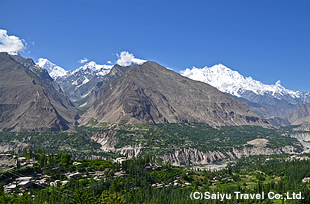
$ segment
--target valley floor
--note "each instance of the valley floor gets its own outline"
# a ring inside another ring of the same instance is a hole
[[[267,128],[248,126],[214,128],[202,123],[184,124],[128,125],[99,124],[95,121],[91,121],[87,126],[82,126],[71,132],[0,132],[2,152],[8,152],[1,157],[2,171],[0,175],[0,203],[137,203],[288,203],[310,203],[310,165],[308,143],[309,135],[308,131],[299,130],[294,127],[278,128]],[[232,197],[220,198],[223,193]],[[275,194],[279,197],[270,197]],[[241,192],[244,197],[240,198]]]
[[[219,171],[209,171],[203,168],[196,169],[196,170],[172,166],[168,163],[164,163],[158,158],[156,162],[148,155],[130,159],[125,158],[119,162],[98,159],[94,160],[72,160],[68,154],[62,153],[47,155],[43,152],[36,156],[37,160],[32,167],[15,168],[1,173],[0,177],[1,181],[0,202],[5,203],[217,203],[221,202],[228,203],[310,203],[310,165],[309,154],[304,154],[299,156],[285,155],[256,156],[240,159],[234,163],[230,163]],[[223,195],[230,195],[230,197],[220,197]]]

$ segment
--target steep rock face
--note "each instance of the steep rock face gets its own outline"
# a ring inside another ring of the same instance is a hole
[[[309,142],[310,140],[310,132],[306,132],[302,133],[295,133],[290,135],[290,136],[299,140],[304,140],[302,141]]]
[[[103,81],[98,82],[94,88],[92,90],[86,103],[82,104],[81,107],[91,107],[96,100],[100,91],[101,86],[105,86],[110,83],[114,80],[123,76],[126,71],[131,67],[129,66],[121,66],[117,64],[115,65],[114,65],[110,71],[102,80]]]
[[[298,125],[304,123],[310,123],[310,103],[306,103],[308,104],[304,104],[300,105],[296,111],[288,116],[288,120],[294,125]]]
[[[256,146],[252,147],[247,147],[240,149],[233,149],[233,152],[236,157],[236,158],[247,157],[254,155],[269,155],[274,154],[291,153],[297,153],[298,151],[297,149],[292,146],[286,146],[281,148],[277,148],[273,149],[264,147]]]
[[[165,162],[169,161],[173,165],[177,166],[186,165],[207,164],[211,164],[220,161],[229,160],[233,160],[254,155],[266,155],[288,153],[295,153],[300,152],[295,147],[291,146],[287,146],[280,148],[271,149],[261,144],[253,144],[252,148],[246,146],[237,149],[232,147],[232,150],[222,151],[209,151],[205,152],[192,148],[185,148],[179,149],[167,154],[163,155],[159,155],[156,157],[162,158]],[[140,154],[143,147],[141,144],[132,146],[128,145],[121,148],[115,148],[116,141],[115,132],[111,131],[106,132],[96,133],[91,139],[97,142],[102,145],[101,150],[105,152],[111,152],[119,154],[128,155],[128,157],[132,157],[137,156]]]
[[[213,151],[203,152],[196,149],[188,148],[190,149],[181,149],[165,155],[163,155],[157,156],[163,159],[163,161],[167,161],[171,162],[172,165],[179,166],[185,165],[202,164],[209,164],[227,159],[234,159],[233,155],[226,155],[219,151]]]
[[[310,123],[304,123],[300,125],[300,126],[292,129],[295,131],[310,131]]]
[[[205,83],[195,81],[180,75],[153,62],[146,62],[144,64],[132,67],[127,70],[123,76],[102,87],[93,106],[87,113],[83,115],[82,123],[86,123],[90,118],[94,118],[101,122],[138,124],[141,123],[168,123],[191,122],[204,122],[214,126],[223,125],[268,125],[268,122],[259,117],[253,112],[243,103],[219,91],[215,88]]]
[[[245,147],[241,149],[237,149],[233,148],[233,150],[224,152],[214,151],[203,152],[196,149],[181,149],[165,155],[158,156],[165,161],[170,161],[172,165],[178,166],[183,165],[211,164],[212,163],[225,160],[231,160],[238,159],[244,157],[248,157],[254,155],[269,155],[274,154],[291,153],[295,153],[299,151],[291,146],[284,146],[286,147],[273,149],[264,147]]]
[[[142,146],[141,145],[137,145],[133,146],[128,145],[121,148],[116,148],[114,147],[116,143],[115,132],[111,131],[107,132],[97,133],[91,137],[91,139],[98,143],[102,145],[101,148],[104,152],[112,152],[118,154],[126,155],[131,158],[131,157],[135,157],[139,155],[141,151]]]
[[[0,152],[6,152],[15,151],[15,152],[19,150],[23,151],[23,150],[28,147],[27,146],[28,144],[15,140],[9,143],[1,142],[0,145]]]
[[[310,153],[310,132],[295,132],[297,133],[290,134],[290,137],[296,138],[302,145],[304,147],[304,151],[301,153]],[[303,131],[305,130],[300,130]]]
[[[46,70],[42,69],[34,64],[32,60],[23,58],[19,56],[11,56],[6,53],[0,53],[0,131],[52,131],[65,130],[74,125],[75,121],[75,114],[73,105],[61,90],[59,86],[51,79]]]

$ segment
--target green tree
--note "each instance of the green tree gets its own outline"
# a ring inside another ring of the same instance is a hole
[[[101,195],[98,203],[103,204],[123,204],[127,203],[125,201],[124,195],[120,194],[121,193],[115,192],[111,193],[110,191],[104,191]]]
[[[79,189],[73,194],[72,199],[70,203],[75,204],[89,204],[96,203],[96,197],[91,193],[87,190],[83,189]]]
[[[43,152],[41,155],[40,153],[39,159],[39,163],[41,167],[41,168],[46,166],[48,158],[47,160],[47,158],[45,154]]]

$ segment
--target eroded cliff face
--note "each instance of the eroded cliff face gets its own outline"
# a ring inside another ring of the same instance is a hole
[[[295,131],[310,131],[310,124],[302,124],[302,125],[298,127],[293,129]]]
[[[305,132],[300,132],[302,133],[295,133],[290,135],[290,136],[299,140],[302,140],[306,142],[310,141],[310,131],[309,133]]]
[[[292,153],[296,153],[299,151],[292,146],[285,146],[285,147],[273,149],[264,147],[245,147],[241,149],[237,149],[233,148],[232,151],[227,151],[223,152],[217,151],[213,151],[203,152],[196,149],[189,148],[187,149],[181,149],[165,155],[157,156],[166,161],[170,161],[172,165],[178,166],[185,165],[211,164],[219,161],[239,159],[239,158],[252,156],[253,155],[269,155],[273,154]]]
[[[170,161],[171,164],[177,166],[187,165],[210,164],[220,161],[233,160],[238,159],[244,157],[248,157],[252,155],[266,155],[288,153],[297,153],[300,151],[298,149],[292,146],[287,146],[280,148],[269,148],[259,144],[252,146],[245,146],[239,149],[232,148],[232,150],[222,151],[209,151],[205,152],[195,149],[191,148],[183,149],[176,150],[170,153],[163,155],[159,155],[158,157],[163,159],[164,162]],[[116,148],[114,147],[116,143],[117,139],[114,131],[109,131],[107,132],[97,133],[91,138],[96,142],[100,143],[102,145],[101,149],[105,152],[111,152],[119,154],[128,155],[128,157],[132,157],[137,156],[140,154],[143,147],[141,144],[132,146],[128,145],[121,148]]]
[[[190,149],[180,149],[168,154],[157,156],[163,159],[163,161],[170,161],[171,164],[177,166],[185,165],[198,164],[208,164],[228,159],[233,159],[233,155],[231,154],[225,154],[221,152],[217,151],[213,151],[203,152],[196,149],[188,148]]]
[[[3,142],[0,143],[0,152],[6,152],[15,151],[22,150],[26,148],[27,148],[27,143],[20,142],[20,141],[15,140],[9,143]]]
[[[287,153],[291,154],[298,153],[299,151],[298,149],[292,146],[287,146],[279,148],[274,148],[262,147],[256,146],[258,147],[253,146],[255,147],[245,147],[241,149],[237,149],[233,148],[233,153],[237,159],[244,157],[248,157],[254,155],[265,155],[278,154]]]
[[[130,145],[125,146],[121,148],[116,148],[114,147],[117,141],[115,136],[115,132],[113,131],[107,131],[109,132],[105,132],[97,133],[91,137],[91,139],[98,143],[102,145],[101,148],[104,152],[112,152],[118,154],[127,155],[129,158],[138,156],[140,153],[142,147],[141,144],[132,146]]]

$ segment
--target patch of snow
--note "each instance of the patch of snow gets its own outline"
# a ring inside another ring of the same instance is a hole
[[[86,77],[84,77],[84,79],[81,84],[78,85],[75,89],[79,88],[80,87],[85,84],[87,84],[90,80]]]
[[[85,102],[85,103],[79,106],[79,107],[83,107],[87,105],[88,103],[89,102]]]
[[[90,91],[85,94],[81,96],[81,98],[85,98],[86,97],[90,94],[93,89],[93,87]]]
[[[72,85],[78,85],[78,83],[76,79],[73,83],[72,81]]]
[[[82,86],[83,85],[89,82],[90,80],[89,79],[85,77],[84,81],[82,82]]]

